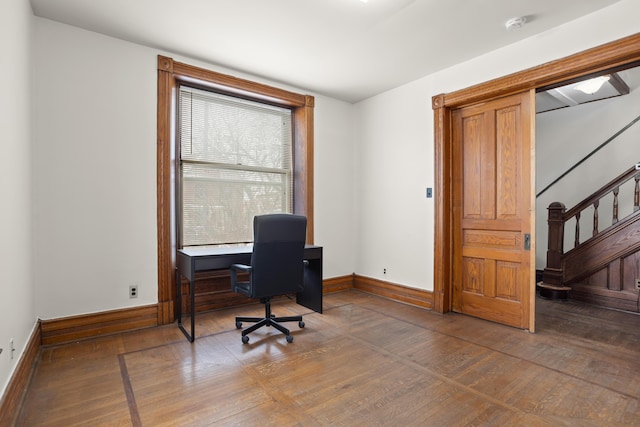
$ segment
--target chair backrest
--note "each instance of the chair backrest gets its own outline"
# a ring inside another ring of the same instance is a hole
[[[302,291],[303,287],[304,267],[303,262],[307,220],[304,216],[288,214],[269,214],[254,216],[254,241],[251,262],[252,269],[251,278],[252,298],[260,298]]]

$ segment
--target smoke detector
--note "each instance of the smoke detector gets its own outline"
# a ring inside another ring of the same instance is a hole
[[[510,31],[521,28],[527,21],[526,17],[515,17],[506,21],[505,26],[508,31]]]

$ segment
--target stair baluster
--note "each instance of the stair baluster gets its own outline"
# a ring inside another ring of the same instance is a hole
[[[618,201],[619,187],[616,187],[613,191],[614,196],[613,207],[613,213],[612,224],[616,224],[618,221],[618,207],[619,209]]]
[[[639,185],[640,177],[640,173],[634,177],[635,182],[634,199],[634,212],[640,210],[640,183]]]
[[[596,200],[593,204],[594,208],[593,227],[593,231],[592,236],[596,236],[598,233],[598,214],[599,200]]]
[[[579,222],[581,214],[582,213],[578,212],[575,215],[576,220],[575,233],[574,248],[580,245],[580,226]]]

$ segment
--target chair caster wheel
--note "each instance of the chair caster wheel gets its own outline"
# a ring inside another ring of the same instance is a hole
[[[287,335],[286,337],[286,341],[289,343],[293,342],[294,338],[292,335]]]
[[[242,322],[236,322],[236,324],[235,324],[237,329],[241,329],[242,325]]]
[[[305,326],[305,325],[304,321],[299,321],[299,326],[300,328],[304,328]]]
[[[249,337],[248,335],[244,335],[243,337],[242,335],[242,340],[243,344],[245,344],[249,342]]]

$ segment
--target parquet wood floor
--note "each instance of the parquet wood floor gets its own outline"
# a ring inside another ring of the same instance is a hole
[[[571,303],[537,300],[537,330],[535,334],[454,313],[442,315],[353,290],[325,295],[324,314],[313,313],[285,299],[273,303],[277,315],[304,314],[306,326],[303,330],[290,323],[296,341],[287,345],[284,336],[267,327],[252,334],[250,343],[243,345],[233,319],[237,315],[261,315],[261,304],[198,314],[196,343],[189,344],[175,324],[43,349],[18,425],[24,426],[407,426],[640,426],[640,316]]]

